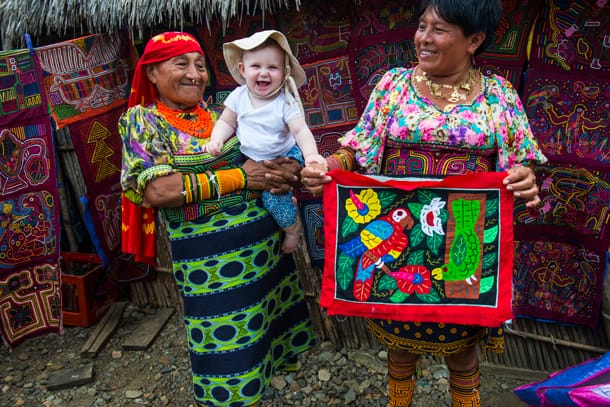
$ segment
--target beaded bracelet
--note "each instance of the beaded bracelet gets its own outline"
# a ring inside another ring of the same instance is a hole
[[[191,174],[189,173],[188,173],[183,175],[183,187],[182,196],[183,194],[185,200],[185,204],[189,204],[195,201],[193,192],[193,188]]]

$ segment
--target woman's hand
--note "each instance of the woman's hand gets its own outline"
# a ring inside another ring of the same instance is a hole
[[[534,172],[532,168],[525,166],[515,166],[508,170],[508,176],[503,181],[504,185],[506,185],[507,190],[511,191],[515,197],[525,199],[527,208],[536,208],[541,202],[541,201],[538,195],[538,189]]]
[[[267,190],[275,194],[282,194],[292,191],[298,182],[298,175],[301,168],[300,164],[296,160],[286,157],[282,157],[271,160],[266,160],[262,162],[256,162],[248,159],[241,167],[246,172],[248,189],[263,190]]]
[[[301,171],[301,181],[304,187],[315,196],[321,195],[323,188],[323,184],[330,182],[332,178],[326,174],[326,168],[317,163],[312,163],[311,165],[304,167]]]

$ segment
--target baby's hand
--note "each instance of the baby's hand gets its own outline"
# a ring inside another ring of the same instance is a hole
[[[205,146],[205,151],[215,156],[219,155],[221,151],[223,144],[222,142],[214,140],[209,140],[207,144]]]
[[[322,156],[318,154],[311,154],[306,157],[305,158],[305,165],[317,169],[315,170],[323,171],[323,172],[327,171],[327,164],[326,159]]]

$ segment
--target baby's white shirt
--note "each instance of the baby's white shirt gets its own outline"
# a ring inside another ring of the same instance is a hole
[[[260,107],[254,108],[249,97],[247,86],[243,84],[231,92],[223,104],[236,113],[237,121],[236,134],[241,144],[241,151],[250,158],[256,161],[271,159],[285,155],[295,144],[295,139],[291,136],[286,123],[293,119],[304,115],[296,102],[289,106],[283,90],[271,101]]]

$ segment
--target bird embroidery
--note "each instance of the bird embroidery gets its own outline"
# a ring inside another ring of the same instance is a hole
[[[366,225],[359,235],[338,247],[348,256],[354,258],[360,256],[354,280],[353,292],[356,299],[360,301],[367,301],[371,292],[375,268],[383,269],[386,263],[391,262],[398,258],[408,244],[408,238],[404,231],[405,227],[411,229],[414,224],[414,219],[406,208],[396,208],[387,215],[373,221]]]
[[[448,263],[432,270],[432,275],[436,280],[453,281],[466,281],[469,285],[473,284],[471,280],[476,280],[475,273],[477,269],[481,258],[480,241],[475,229],[475,225],[479,216],[480,208],[480,202],[476,200],[457,199],[452,202],[453,215],[455,219],[455,234],[449,250],[449,259]]]

